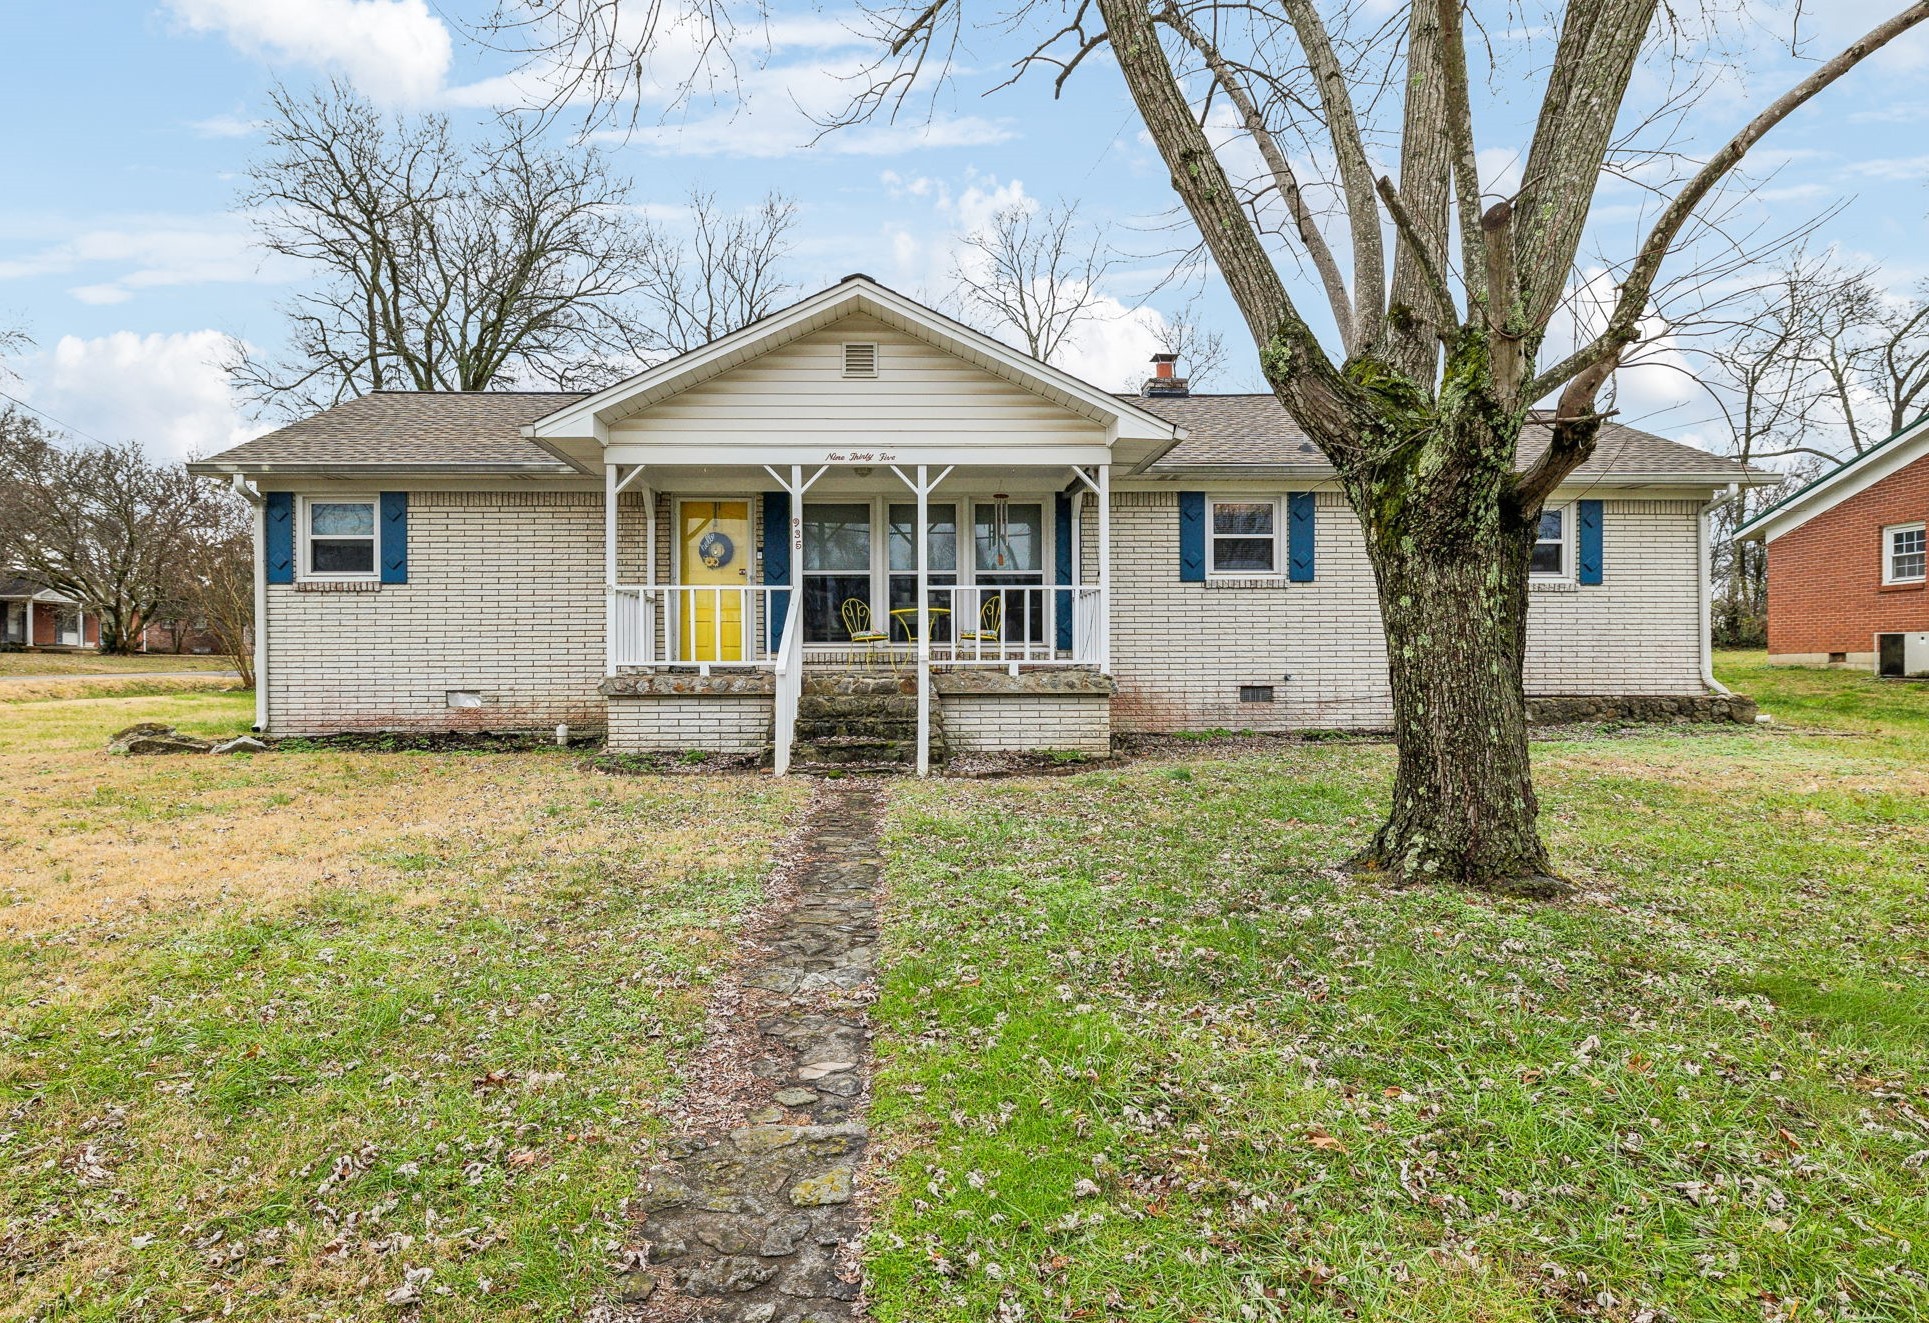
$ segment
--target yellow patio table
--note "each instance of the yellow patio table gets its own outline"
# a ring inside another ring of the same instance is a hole
[[[919,612],[916,606],[891,609],[889,615],[902,627],[906,639],[915,643],[918,639],[916,624]],[[934,625],[934,635],[938,632],[935,627],[941,619],[948,618],[951,613],[950,608],[933,606],[928,609]]]

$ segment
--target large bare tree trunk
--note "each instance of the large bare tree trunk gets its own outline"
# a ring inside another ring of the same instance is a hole
[[[1404,882],[1444,882],[1546,896],[1560,890],[1537,830],[1537,802],[1531,779],[1523,669],[1532,522],[1509,514],[1503,473],[1494,471],[1409,504],[1397,486],[1383,483],[1357,493],[1354,503],[1384,516],[1366,531],[1386,636],[1399,763],[1388,818],[1356,862]]]

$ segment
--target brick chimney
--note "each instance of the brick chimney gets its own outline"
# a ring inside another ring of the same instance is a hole
[[[1189,394],[1188,379],[1176,375],[1177,353],[1159,353],[1152,356],[1153,376],[1144,381],[1141,390],[1142,396],[1150,397],[1154,396],[1183,397]]]

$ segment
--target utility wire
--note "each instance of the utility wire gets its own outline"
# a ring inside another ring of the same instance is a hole
[[[46,412],[4,391],[0,391],[0,398],[27,410],[62,428],[96,444],[105,446],[109,444],[75,426],[65,422]]]

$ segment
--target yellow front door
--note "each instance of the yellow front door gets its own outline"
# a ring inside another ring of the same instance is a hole
[[[750,594],[723,590],[749,588],[752,551],[749,504],[747,500],[687,501],[680,503],[678,525],[681,583],[697,590],[680,593],[679,658],[685,661],[745,661],[745,610]]]

